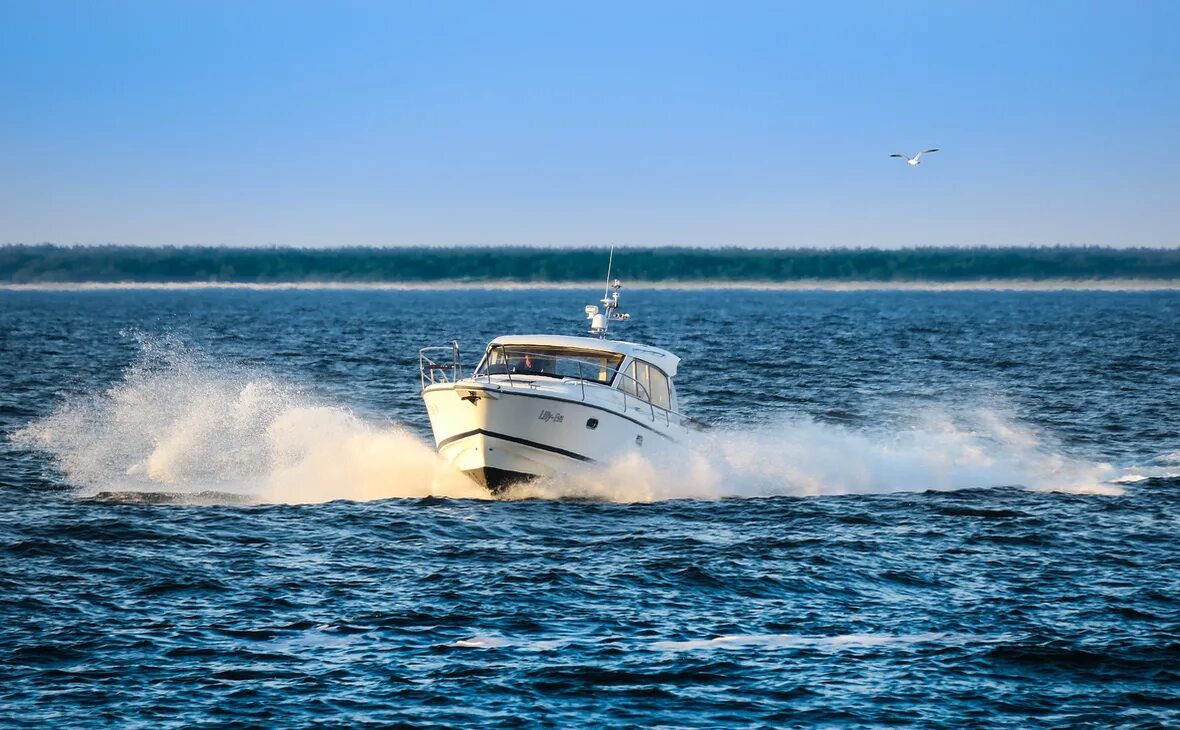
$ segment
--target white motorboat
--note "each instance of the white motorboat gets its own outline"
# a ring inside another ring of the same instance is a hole
[[[679,413],[674,380],[680,358],[661,348],[607,339],[609,323],[630,318],[618,310],[620,281],[610,281],[609,274],[601,312],[595,304],[585,308],[591,336],[513,335],[497,337],[486,347],[477,367],[468,375],[463,374],[458,341],[449,346],[424,348],[419,352],[422,391],[438,452],[446,461],[495,493],[512,484],[539,477],[567,474],[632,453],[652,449],[661,443],[682,441],[691,431],[704,429],[704,425]]]

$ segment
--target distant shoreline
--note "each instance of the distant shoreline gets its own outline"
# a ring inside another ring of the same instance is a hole
[[[822,280],[770,281],[634,281],[624,283],[627,290],[755,290],[778,291],[1022,291],[1180,291],[1180,279],[1152,279],[1112,278],[1106,279],[996,279],[946,282],[920,281]],[[595,290],[603,288],[603,281],[547,282],[440,280],[429,282],[269,282],[263,283],[206,281],[196,282],[78,282],[0,283],[0,291],[83,292],[99,292],[128,290],[163,291],[235,290],[256,291],[411,291],[462,290]]]
[[[97,286],[125,287],[134,283],[145,287],[366,288],[584,288],[588,282],[600,287],[607,274],[608,249],[542,249],[518,247],[478,248],[339,248],[335,249],[99,246],[69,247],[49,245],[0,245],[0,285],[93,288]],[[1063,247],[863,249],[622,248],[615,250],[611,274],[630,286],[643,281],[648,288],[805,289],[1175,289],[1180,281],[1180,249],[1153,248]]]

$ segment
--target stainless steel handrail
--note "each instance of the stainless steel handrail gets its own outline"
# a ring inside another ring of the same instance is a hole
[[[460,359],[460,350],[458,341],[452,341],[451,345],[420,348],[419,353],[420,387],[422,391],[428,386],[427,381],[432,385],[438,383],[451,383],[456,382],[462,378],[462,371]],[[451,353],[451,364],[436,362],[428,353],[435,353],[445,351]],[[450,370],[450,379],[446,374],[446,370]],[[435,378],[437,372],[439,377]]]

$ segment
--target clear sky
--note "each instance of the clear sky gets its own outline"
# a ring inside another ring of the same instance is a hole
[[[273,245],[415,245],[419,244],[849,246],[1082,244],[1180,246],[1180,2],[712,2],[226,2],[0,0],[0,242]],[[914,169],[887,155],[941,147]]]

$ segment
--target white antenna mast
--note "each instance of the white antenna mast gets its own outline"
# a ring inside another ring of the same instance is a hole
[[[602,313],[596,305],[587,305],[584,310],[591,323],[589,333],[604,339],[606,338],[610,321],[622,321],[630,319],[630,314],[618,312],[619,298],[619,291],[622,286],[621,282],[617,279],[612,280],[610,275],[613,267],[613,259],[614,245],[610,251],[604,296],[601,302],[603,306]]]
[[[610,275],[613,267],[613,257],[614,247],[612,244],[608,259],[608,268],[606,278],[606,284],[604,290],[604,297],[602,302],[605,306],[607,303],[610,291],[611,279]]]

